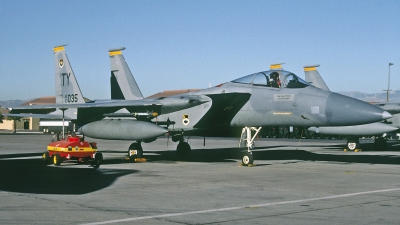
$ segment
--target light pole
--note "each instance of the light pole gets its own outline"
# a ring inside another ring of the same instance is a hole
[[[388,89],[383,91],[387,91],[387,101],[389,101],[389,92],[391,91],[390,88],[390,66],[394,65],[392,64],[394,63],[389,63],[389,67],[388,78]]]

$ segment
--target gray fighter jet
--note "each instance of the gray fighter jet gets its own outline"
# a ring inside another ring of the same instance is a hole
[[[316,126],[341,126],[356,125],[380,121],[391,117],[390,113],[362,101],[314,87],[291,72],[283,70],[280,65],[274,65],[271,70],[251,74],[217,86],[199,91],[164,98],[93,102],[79,103],[76,97],[80,94],[73,92],[63,92],[63,99],[70,103],[67,107],[77,109],[76,123],[82,125],[81,130],[88,136],[107,139],[136,140],[129,148],[129,154],[141,155],[143,151],[141,145],[141,141],[152,141],[156,132],[153,126],[165,127],[172,136],[174,141],[179,141],[177,148],[178,155],[186,156],[190,154],[190,145],[184,141],[184,136],[214,136],[233,128],[243,128],[243,136],[248,149],[242,159],[243,164],[253,164],[251,149],[258,131],[264,126],[301,126],[305,127]],[[66,105],[58,104],[54,105],[32,106],[14,108],[11,113],[24,113],[47,112],[66,107]],[[106,116],[111,117],[115,116],[134,117],[129,123],[119,119],[101,120]],[[70,71],[65,71],[63,77],[63,84],[67,86]],[[56,67],[62,68],[61,60],[66,60],[59,57],[56,61]],[[126,109],[129,113],[113,113],[122,109]],[[255,134],[251,134],[251,130],[255,130]],[[87,134],[93,132],[91,136]],[[141,136],[142,132],[146,134]],[[133,137],[130,133],[134,133]]]
[[[383,122],[378,122],[360,125],[350,126],[339,126],[333,127],[329,126],[323,127],[311,127],[307,130],[314,132],[322,134],[347,136],[347,149],[354,151],[354,150],[359,149],[360,144],[359,142],[359,138],[365,136],[375,136],[375,147],[381,149],[386,149],[386,140],[382,136],[383,134],[395,131],[399,129],[400,125],[400,115],[395,115],[400,113],[400,107],[399,103],[379,103],[374,105],[376,105],[395,116]],[[329,90],[327,86],[322,78],[316,68],[320,65],[311,65],[304,67],[306,81],[314,86],[325,90]]]

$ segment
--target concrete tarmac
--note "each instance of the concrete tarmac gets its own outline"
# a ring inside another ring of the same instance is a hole
[[[44,165],[41,161],[41,156],[51,139],[51,135],[31,134],[0,134],[0,224],[165,224],[169,225],[186,224],[359,224],[400,224],[400,142],[390,141],[387,151],[380,151],[373,148],[373,142],[369,139],[361,141],[362,152],[343,152],[344,140],[257,139],[256,148],[253,152],[256,167],[240,167],[241,149],[237,149],[238,138],[207,138],[203,147],[203,138],[191,138],[192,155],[188,161],[179,161],[176,156],[176,144],[164,137],[152,143],[143,143],[147,163],[133,163],[125,159],[130,142],[87,139],[85,141],[96,141],[100,150],[104,156],[104,163],[96,170],[87,165],[74,162],[63,162],[60,166]]]

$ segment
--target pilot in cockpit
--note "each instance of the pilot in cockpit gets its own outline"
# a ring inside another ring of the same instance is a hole
[[[279,74],[276,72],[274,72],[270,74],[270,82],[269,82],[271,87],[273,87],[277,88],[281,87],[281,83],[279,78]]]

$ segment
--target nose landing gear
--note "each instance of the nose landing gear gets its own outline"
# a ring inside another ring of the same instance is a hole
[[[262,127],[257,128],[255,127],[243,127],[241,137],[239,143],[239,147],[247,147],[247,150],[242,157],[242,165],[245,166],[252,166],[254,161],[253,158],[253,156],[251,150],[255,148],[254,140],[257,135],[261,129]],[[254,135],[252,137],[252,131],[255,131]]]

